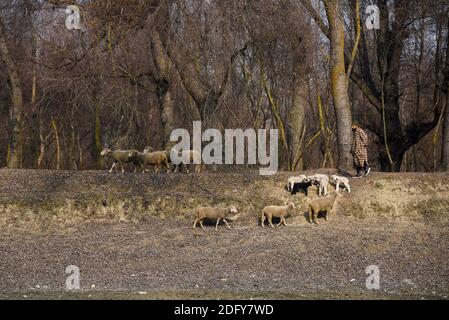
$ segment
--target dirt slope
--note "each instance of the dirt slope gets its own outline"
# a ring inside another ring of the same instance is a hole
[[[292,196],[284,190],[288,172],[262,178],[256,173],[232,174],[206,173],[198,175],[176,174],[113,174],[97,171],[70,172],[64,171],[0,170],[0,297],[74,297],[63,293],[66,278],[65,267],[72,264],[80,267],[82,292],[74,296],[146,298],[238,298],[242,297],[277,298],[421,298],[447,298],[449,291],[449,187],[447,174],[385,174],[375,173],[364,179],[351,179],[352,194],[341,192],[330,221],[315,225],[308,224],[306,212],[306,203],[317,195],[312,187],[309,196],[299,195]],[[191,229],[193,207],[204,205],[237,205],[242,214],[230,232],[221,226],[217,233],[211,227],[205,231]],[[288,227],[274,230],[258,228],[257,223],[261,208],[269,204],[280,204],[293,200],[299,209],[287,220]],[[381,272],[381,290],[369,292],[365,286],[365,268],[370,265],[377,265]]]

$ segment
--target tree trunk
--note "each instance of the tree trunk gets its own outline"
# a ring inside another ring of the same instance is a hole
[[[91,150],[92,162],[95,168],[103,168],[103,157],[101,157],[102,143],[102,135],[100,115],[100,101],[97,100],[94,107],[93,122],[93,146]]]
[[[51,124],[53,128],[55,137],[56,147],[56,170],[60,170],[61,158],[61,151],[59,139],[59,134],[57,126],[55,121],[52,117],[51,122]]]
[[[294,82],[292,104],[288,114],[288,122],[289,154],[291,167],[290,170],[295,171],[302,151],[302,144],[304,135],[306,107],[308,103],[307,99],[308,91],[305,75],[304,62],[304,57],[303,52],[300,52],[303,46],[294,48],[297,54],[294,63]]]
[[[160,109],[162,129],[162,139],[164,148],[168,149],[170,144],[169,138],[171,133],[174,128],[174,105],[171,97],[172,83],[170,76],[170,71],[172,67],[171,59],[166,54],[159,32],[156,30],[151,30],[150,40],[154,66],[156,67],[157,75],[156,74],[157,96]]]
[[[324,2],[329,23],[331,54],[331,63],[332,67],[331,74],[331,79],[332,93],[337,122],[338,165],[338,169],[344,171],[350,170],[352,161],[352,157],[350,153],[352,138],[351,126],[352,120],[351,111],[347,92],[348,84],[346,75],[344,49],[344,25],[340,9],[340,0],[327,0]]]
[[[443,171],[449,171],[449,40],[447,41],[446,56],[444,69],[444,77],[442,86],[442,90],[446,96],[444,112],[443,138],[442,154],[443,160]],[[449,20],[447,26],[449,31]]]
[[[444,115],[443,134],[443,152],[442,150],[443,158],[443,170],[445,171],[449,171],[449,109],[449,93],[446,98],[446,106]]]
[[[16,65],[13,60],[7,45],[2,21],[0,16],[0,58],[6,69],[12,105],[10,111],[10,119],[12,131],[9,147],[9,155],[7,161],[7,166],[10,168],[21,168],[22,156],[19,152],[22,148],[21,144],[23,143],[22,134],[22,111],[23,107],[22,88],[18,71]]]
[[[289,121],[288,122],[289,124],[288,129],[290,153],[290,162],[292,166],[291,170],[294,171],[296,166],[297,161],[302,149],[303,134],[305,126],[305,107],[307,104],[307,87],[304,79],[296,79],[294,88],[292,105],[289,111],[288,117]]]

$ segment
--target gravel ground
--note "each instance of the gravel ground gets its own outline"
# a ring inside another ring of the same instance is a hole
[[[65,269],[69,264],[80,267],[81,288],[84,295],[114,297],[125,292],[133,293],[140,292],[139,298],[193,298],[197,297],[218,298],[248,297],[285,298],[440,298],[447,299],[449,292],[448,233],[432,227],[392,225],[387,229],[377,225],[371,226],[339,217],[328,222],[300,227],[289,226],[274,230],[257,227],[238,227],[228,231],[222,226],[216,233],[211,226],[204,231],[196,230],[177,221],[162,221],[156,218],[142,225],[127,223],[91,223],[68,235],[20,235],[0,237],[0,297],[13,297],[19,293],[30,297],[55,294],[64,290],[66,276]],[[365,270],[368,265],[378,265],[381,278],[381,289],[374,293],[366,289],[365,283],[366,277]]]
[[[410,182],[417,178],[408,174],[403,176],[404,183],[390,190],[383,185],[391,176],[375,174],[369,179],[352,180],[352,195],[344,194],[339,208],[329,221],[323,221],[318,225],[311,225],[301,213],[287,219],[288,226],[277,229],[263,228],[256,225],[258,206],[264,205],[264,198],[284,200],[290,196],[281,188],[287,174],[269,178],[229,175],[217,180],[217,176],[210,175],[212,187],[197,187],[210,178],[203,174],[191,185],[192,175],[171,175],[165,185],[163,175],[151,180],[150,176],[122,175],[108,175],[103,172],[70,173],[66,172],[8,171],[0,170],[0,201],[4,206],[0,211],[0,215],[13,215],[6,206],[17,203],[46,204],[61,199],[73,198],[81,202],[103,194],[109,188],[114,196],[119,197],[146,193],[154,183],[153,192],[167,193],[167,188],[172,190],[170,207],[189,206],[190,196],[204,200],[217,194],[225,200],[231,196],[243,203],[244,199],[253,203],[244,210],[254,210],[254,215],[248,213],[229,230],[222,226],[216,232],[211,225],[204,230],[192,229],[190,216],[186,214],[160,216],[162,203],[157,214],[147,214],[144,219],[92,219],[84,217],[70,226],[54,224],[50,229],[35,229],[35,223],[27,231],[25,223],[18,228],[0,227],[0,298],[96,298],[159,299],[219,298],[362,299],[378,298],[383,299],[447,299],[449,294],[449,226],[443,199],[432,210],[426,197],[423,208],[416,203],[421,218],[405,219],[396,216],[406,208],[400,201],[407,195],[411,199],[424,192]],[[358,201],[358,206],[364,206],[363,202],[375,186],[381,197],[395,202],[392,211],[373,198],[364,213],[382,211],[377,218],[362,218],[347,213],[342,206]],[[70,293],[64,292],[67,275],[65,271],[70,264],[80,267],[80,292]],[[380,269],[380,290],[366,289],[366,267],[374,264]],[[428,185],[430,199],[437,192],[446,197],[447,185]],[[304,208],[306,200],[297,195],[298,207]],[[430,181],[439,181],[436,176],[420,175]],[[252,190],[258,190],[260,197],[248,197]],[[3,221],[14,221],[22,219],[9,217]],[[38,213],[45,216],[44,208]],[[392,175],[397,180],[400,175]]]

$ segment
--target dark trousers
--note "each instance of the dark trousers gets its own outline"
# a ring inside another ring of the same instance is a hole
[[[356,169],[357,175],[362,175],[362,172],[366,173],[368,171],[369,165],[365,160],[364,166],[363,167],[361,166],[357,166]]]

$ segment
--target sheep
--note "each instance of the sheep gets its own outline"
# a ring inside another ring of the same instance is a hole
[[[226,223],[227,229],[231,229],[226,219],[226,215],[232,213],[237,213],[237,208],[234,206],[230,206],[225,208],[203,207],[196,208],[195,214],[196,218],[193,224],[193,228],[196,228],[196,224],[199,222],[200,226],[204,231],[203,220],[208,219],[216,219],[215,230],[218,230],[218,225],[221,219]],[[232,218],[228,218],[230,221],[234,220],[238,217],[236,215]]]
[[[341,177],[336,175],[332,175],[331,177],[331,181],[335,184],[336,188],[336,192],[338,192],[340,183],[344,185],[342,186],[348,191],[346,192],[350,193],[350,190],[349,179],[345,177]]]
[[[289,213],[289,211],[295,209],[295,205],[291,202],[284,206],[268,206],[264,208],[263,207],[261,218],[261,226],[264,227],[265,218],[269,220],[268,221],[271,227],[274,228],[273,224],[272,223],[272,217],[276,217],[280,218],[280,222],[278,223],[276,227],[279,227],[283,223],[285,227],[286,226],[286,222],[285,218]]]
[[[327,193],[329,183],[329,179],[327,175],[321,174],[314,174],[316,175],[308,176],[306,179],[306,181],[314,183],[319,185],[318,195],[321,196],[327,196],[328,192]]]
[[[300,182],[302,183],[297,183],[293,184],[293,186],[291,190],[287,190],[289,189],[288,186],[285,187],[287,191],[290,191],[291,195],[294,195],[299,192],[303,192],[307,197],[308,195],[308,187],[309,187],[313,184],[310,182]]]
[[[337,193],[335,192],[333,196],[325,198],[318,198],[313,200],[309,202],[308,206],[309,210],[309,217],[310,223],[315,222],[313,223],[319,224],[317,219],[319,211],[320,212],[324,212],[325,216],[324,217],[327,222],[328,218],[328,214],[329,212],[332,208],[334,204],[336,199]]]
[[[167,171],[169,171],[169,167],[166,153],[162,151],[148,152],[144,153],[134,150],[130,151],[129,152],[129,157],[133,157],[134,158],[138,161],[142,169],[142,172],[145,172],[145,166],[148,165],[152,165],[156,166],[155,168],[155,172],[158,172],[161,166],[161,165],[165,165],[167,169]]]
[[[291,191],[293,189],[293,185],[297,183],[302,183],[307,177],[304,175],[301,175],[297,176],[290,176],[288,179],[288,189],[286,190]]]
[[[197,162],[200,163],[196,165],[195,170],[196,174],[201,172],[201,154],[196,150],[183,150],[182,152],[177,154],[182,158],[187,157],[187,158],[189,162],[187,163],[193,163]],[[185,167],[187,173],[189,173],[186,163],[181,162],[180,164],[176,165],[175,164],[174,172],[178,172],[177,171],[179,167],[180,171],[182,170],[181,166],[184,165],[184,169]]]
[[[119,163],[121,167],[123,174],[124,170],[123,163],[128,163],[132,162],[135,166],[139,164],[138,163],[134,156],[130,156],[129,152],[135,151],[137,150],[116,150],[112,151],[111,149],[105,148],[101,151],[100,155],[104,157],[106,156],[111,157],[114,161],[114,162],[109,172],[113,172],[112,171],[118,162]]]

